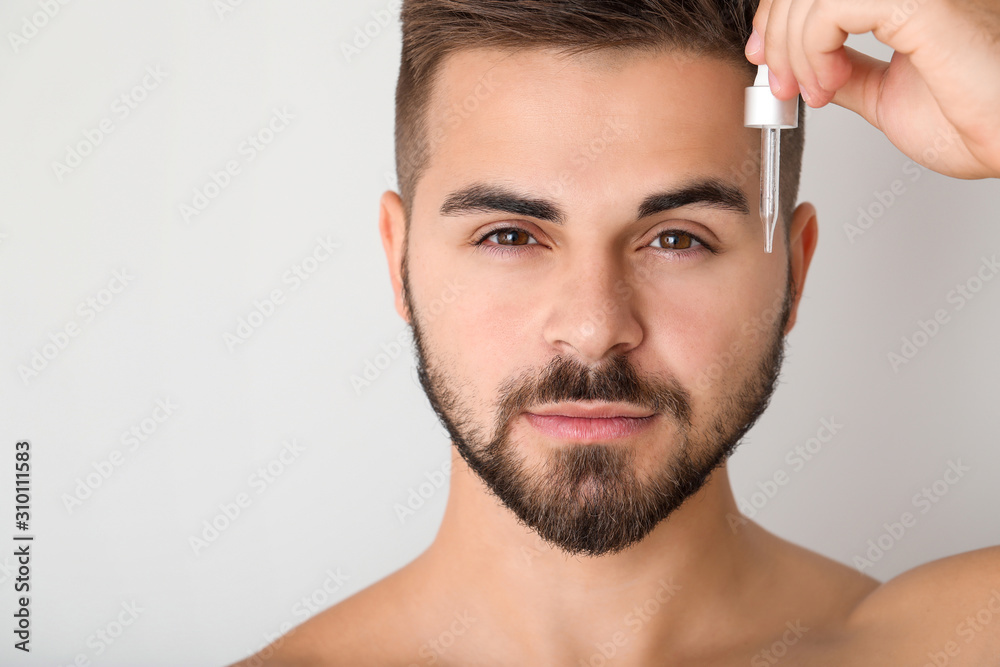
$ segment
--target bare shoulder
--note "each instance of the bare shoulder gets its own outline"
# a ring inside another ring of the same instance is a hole
[[[856,606],[849,620],[849,625],[859,642],[880,642],[883,646],[906,645],[914,647],[914,657],[940,665],[982,665],[1000,656],[1000,546],[993,546],[938,559],[909,570],[877,587]]]
[[[907,571],[883,583],[847,565],[758,529],[772,573],[768,583],[770,607],[799,613],[810,628],[808,639],[799,642],[798,665],[820,666],[931,665],[938,667],[981,667],[998,664],[1000,653],[1000,546],[989,547],[937,559]],[[764,660],[752,664],[771,664]],[[760,613],[766,618],[766,607]]]
[[[852,567],[768,531],[758,524],[750,521],[749,526],[757,537],[757,542],[764,551],[764,561],[770,564],[770,577],[764,580],[771,591],[786,590],[787,606],[811,611],[817,620],[831,626],[840,626],[851,614],[860,602],[881,586],[882,582]]]
[[[369,667],[408,667],[417,655],[412,648],[411,631],[418,632],[415,624],[420,617],[412,602],[413,597],[404,591],[407,568],[403,568],[360,591],[293,628],[256,654],[228,667]]]
[[[230,667],[298,667],[326,665],[359,665],[368,663],[357,662],[360,656],[359,643],[365,634],[366,604],[369,588],[316,615],[290,630],[257,653]]]

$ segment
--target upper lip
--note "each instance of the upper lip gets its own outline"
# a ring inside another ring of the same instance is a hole
[[[643,410],[627,404],[602,402],[596,403],[570,402],[551,404],[530,410],[531,414],[551,416],[555,415],[572,417],[593,418],[607,418],[618,417],[641,418],[650,417],[656,413],[647,410]]]

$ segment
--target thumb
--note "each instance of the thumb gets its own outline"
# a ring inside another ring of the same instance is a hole
[[[884,131],[877,114],[879,97],[889,63],[872,57],[844,45],[844,51],[851,66],[850,75],[846,83],[836,91],[831,101],[832,102],[857,113],[878,129]]]

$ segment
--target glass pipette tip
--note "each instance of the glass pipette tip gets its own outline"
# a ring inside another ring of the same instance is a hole
[[[765,253],[772,253],[774,231],[777,225],[779,202],[780,130],[798,127],[798,96],[784,101],[778,99],[771,93],[768,81],[768,70],[766,65],[759,65],[754,85],[745,89],[745,127],[761,128],[760,181],[760,203],[759,210],[765,237]]]
[[[765,234],[765,252],[772,252],[774,230],[777,225],[779,194],[780,136],[780,129],[769,127],[762,129],[761,136],[760,203],[759,210]]]

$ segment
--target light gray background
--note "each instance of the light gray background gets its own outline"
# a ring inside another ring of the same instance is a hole
[[[80,654],[98,665],[221,665],[258,649],[284,624],[305,621],[301,599],[312,595],[327,607],[407,564],[432,541],[448,492],[435,487],[423,507],[401,521],[396,510],[448,460],[449,444],[417,383],[405,325],[396,313],[377,227],[378,197],[394,182],[393,101],[400,46],[397,16],[383,29],[373,17],[391,7],[387,2],[246,1],[220,13],[224,1],[96,2],[66,4],[16,51],[9,38],[42,9],[37,0],[0,4],[0,334],[1,541],[13,546],[13,444],[23,438],[32,443],[33,632],[30,658],[12,649],[13,557],[0,556],[0,608],[3,664],[67,665]],[[820,237],[782,377],[771,406],[730,463],[735,494],[746,501],[780,470],[789,476],[773,497],[758,495],[757,521],[778,534],[850,565],[907,510],[917,520],[868,572],[882,580],[935,558],[1000,543],[997,515],[1000,280],[989,282],[959,311],[946,295],[1000,249],[1000,181],[958,181],[906,166],[909,161],[861,118],[837,106],[809,112],[801,198],[819,207]],[[202,213],[185,222],[177,209],[233,158],[242,169]],[[60,183],[51,166],[107,116],[115,129]],[[951,319],[896,373],[886,358],[942,307]],[[241,492],[253,502],[197,556],[188,540]],[[245,343],[231,351],[223,339],[275,288],[285,299]],[[912,496],[941,477],[951,459],[972,467],[926,515],[913,505]],[[251,163],[238,150],[242,141],[266,127],[275,109],[287,109],[295,117]],[[37,376],[24,383],[17,370],[73,321],[81,328]],[[124,462],[72,513],[63,502],[116,449]],[[341,245],[297,290],[283,274],[311,254],[320,236]],[[158,65],[167,77],[122,121],[111,107]],[[902,191],[852,244],[844,228],[900,178]],[[294,439],[303,450],[261,494],[249,478]],[[800,471],[785,454],[816,436],[824,417],[844,425]],[[152,417],[157,399],[172,400],[177,410],[132,452],[121,435]],[[134,277],[92,321],[77,311],[123,268]],[[143,611],[100,656],[94,638],[132,601]],[[356,392],[351,381],[369,362],[384,365],[371,385]],[[342,50],[367,24],[374,37],[348,62]],[[848,42],[884,59],[891,52],[868,36]],[[337,570],[347,581],[327,596],[323,582]],[[396,358],[377,356],[400,337],[406,344]]]

